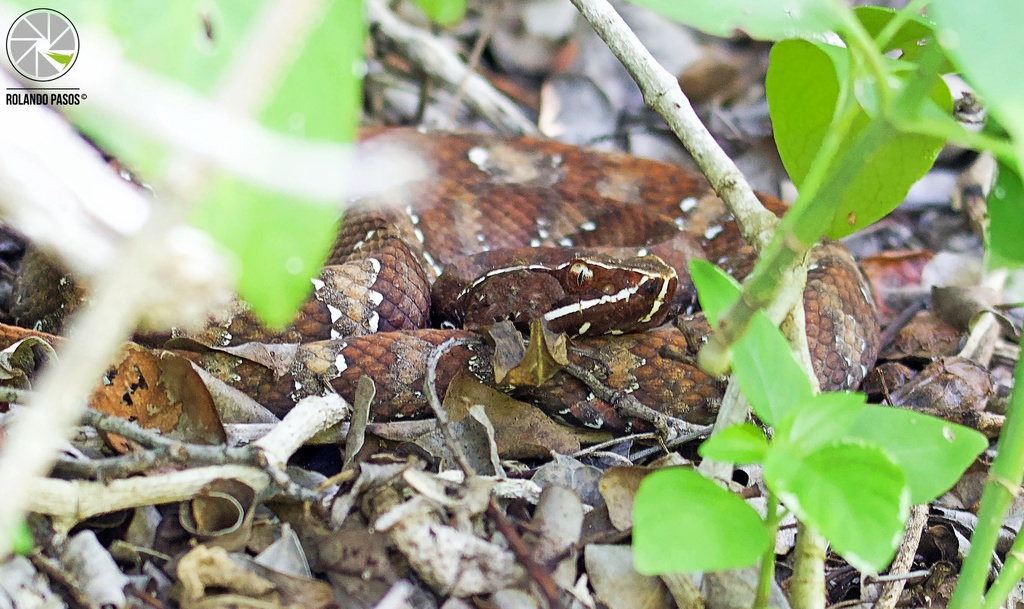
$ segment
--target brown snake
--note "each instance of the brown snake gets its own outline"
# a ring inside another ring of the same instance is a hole
[[[619,154],[599,153],[544,140],[395,130],[371,138],[362,145],[396,144],[419,154],[435,172],[410,192],[387,193],[352,205],[330,260],[293,328],[269,338],[247,314],[226,317],[197,339],[214,349],[190,355],[195,362],[276,412],[288,411],[301,396],[333,390],[352,401],[359,376],[370,375],[378,388],[372,411],[375,421],[426,415],[427,403],[423,388],[427,358],[436,346],[454,336],[465,340],[439,359],[438,391],[443,393],[455,375],[464,372],[493,385],[492,346],[468,330],[430,328],[431,313],[459,325],[482,326],[510,317],[522,327],[533,317],[544,316],[552,329],[574,335],[569,359],[592,375],[607,390],[603,393],[562,371],[541,387],[505,388],[553,413],[590,426],[622,430],[632,424],[599,395],[628,395],[658,412],[703,425],[712,421],[724,387],[696,367],[693,357],[706,325],[689,314],[696,301],[685,267],[693,257],[706,258],[740,279],[751,270],[755,255],[703,177],[676,167]],[[812,359],[824,390],[856,387],[876,359],[878,335],[877,316],[867,283],[848,252],[836,242],[827,242],[813,250],[804,301]],[[252,341],[271,343],[258,358],[236,346]],[[768,209],[779,214],[785,209],[777,199],[761,196]],[[444,263],[452,264],[434,285]]]

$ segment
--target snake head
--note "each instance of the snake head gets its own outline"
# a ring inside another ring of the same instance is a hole
[[[658,326],[665,320],[678,283],[676,272],[655,255],[620,259],[598,254],[586,256],[576,256],[551,271],[566,292],[564,299],[542,315],[552,332],[565,332],[573,336],[632,333]]]

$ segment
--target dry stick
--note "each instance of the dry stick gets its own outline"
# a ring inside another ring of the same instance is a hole
[[[365,5],[369,25],[383,36],[405,57],[431,77],[452,91],[462,89],[467,105],[502,133],[510,135],[537,134],[537,128],[514,103],[492,87],[488,81],[479,75],[470,71],[458,56],[433,35],[412,26],[398,18],[388,9],[384,0],[366,0]]]
[[[905,576],[909,573],[921,539],[921,535],[928,519],[928,505],[918,505],[913,507],[905,529],[904,537],[890,568],[889,575],[894,576]],[[872,609],[894,609],[907,581],[902,577],[896,577],[884,583],[881,594]]]
[[[686,147],[735,216],[742,234],[760,253],[771,240],[779,221],[775,216],[763,208],[736,166],[715,142],[680,89],[676,78],[659,65],[606,0],[570,0],[629,72],[640,88],[647,104],[659,112]],[[806,277],[806,266],[798,263],[789,267],[790,276],[778,278],[788,290],[778,296],[775,306],[791,309],[798,321],[786,324],[784,330],[789,338],[804,342],[797,357],[806,370],[810,360],[802,330],[800,298]],[[799,547],[805,551],[803,555],[818,557],[820,561],[799,561],[795,580],[806,585],[805,590],[823,590],[823,562],[826,546],[823,538],[808,531]],[[731,383],[716,422],[716,429],[746,418],[749,407],[740,397],[735,383]],[[727,479],[729,465],[705,461],[700,470],[707,475]],[[781,320],[785,313],[775,310],[768,313],[774,321]],[[813,374],[808,374],[812,382],[817,382]]]
[[[450,338],[434,348],[428,359],[425,383],[425,391],[430,405],[435,415],[438,428],[456,463],[467,479],[477,474],[453,434],[446,412],[443,408],[436,390],[436,369],[441,357],[453,347],[466,344],[469,340],[461,338]],[[560,607],[558,587],[549,573],[538,565],[521,537],[498,506],[493,496],[488,499],[487,513],[494,523],[497,530],[503,534],[516,558],[524,567],[538,586],[550,609]]]

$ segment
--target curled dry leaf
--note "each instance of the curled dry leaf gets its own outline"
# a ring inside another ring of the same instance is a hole
[[[27,388],[31,385],[29,379],[44,362],[56,358],[56,352],[51,344],[42,338],[34,336],[29,336],[15,342],[0,352],[0,383],[6,386],[21,388]]]
[[[987,312],[993,314],[999,323],[1004,335],[1013,340],[1019,341],[1020,333],[1009,318],[997,311],[995,307],[999,306],[999,294],[993,289],[979,286],[969,287],[945,287],[933,286],[932,291],[932,302],[935,312],[943,319],[954,326],[963,330],[969,329],[980,314]]]
[[[179,519],[183,528],[201,542],[233,551],[241,550],[247,545],[251,532],[256,502],[256,493],[251,487],[237,480],[220,479],[207,484],[190,501],[182,502],[179,506]]]
[[[158,353],[128,342],[121,349],[121,360],[107,371],[100,386],[95,390],[90,400],[91,406],[100,412],[133,421],[145,428],[157,430],[165,435],[192,443],[207,444],[219,444],[225,441],[225,433],[212,399],[202,380],[187,360],[167,351]],[[111,435],[108,440],[118,452],[128,452],[132,447],[122,438]]]

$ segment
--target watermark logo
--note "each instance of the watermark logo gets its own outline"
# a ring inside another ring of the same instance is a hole
[[[53,81],[69,71],[77,59],[79,51],[79,40],[77,31],[71,21],[63,14],[55,10],[46,8],[37,8],[24,13],[14,21],[7,34],[7,54],[12,65],[22,76],[33,81],[46,82]]]

